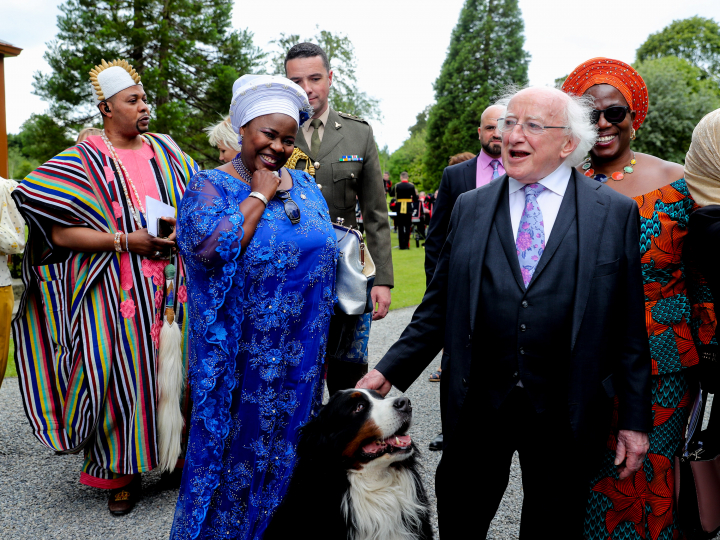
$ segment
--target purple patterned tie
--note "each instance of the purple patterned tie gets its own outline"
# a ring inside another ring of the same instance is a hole
[[[519,225],[516,243],[516,248],[524,283],[527,287],[532,278],[534,272],[545,248],[545,238],[543,216],[537,201],[537,196],[546,189],[542,184],[528,184],[523,188],[525,192],[525,205]]]
[[[493,167],[492,180],[497,179],[499,176],[499,168],[498,170],[499,164],[499,160],[492,160],[489,164]]]

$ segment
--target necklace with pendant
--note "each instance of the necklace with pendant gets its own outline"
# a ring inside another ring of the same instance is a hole
[[[636,163],[635,155],[633,151],[629,166],[626,166],[620,171],[613,172],[609,177],[601,173],[596,173],[592,167],[591,158],[589,157],[584,161],[581,167],[584,171],[584,175],[594,179],[602,183],[606,183],[611,178],[615,181],[622,181],[626,175],[635,172],[633,167]]]

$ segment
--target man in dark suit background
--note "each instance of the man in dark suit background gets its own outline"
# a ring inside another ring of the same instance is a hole
[[[452,213],[448,236],[424,299],[397,343],[357,385],[387,394],[392,384],[405,391],[444,345],[447,358],[441,381],[441,411],[446,447],[435,477],[440,531],[442,538],[485,537],[507,485],[513,452],[519,452],[524,498],[519,538],[581,538],[590,475],[594,472],[610,426],[614,399],[618,399],[616,464],[620,479],[628,478],[643,465],[652,420],[650,405],[650,360],[646,333],[639,251],[639,218],[635,202],[577,173],[574,168],[594,143],[597,135],[590,121],[590,105],[555,89],[539,87],[522,90],[511,98],[502,126],[503,160],[508,175],[459,197]]]
[[[503,175],[505,171],[502,162],[501,147],[501,135],[498,129],[498,121],[505,113],[505,104],[495,104],[486,108],[482,113],[478,133],[482,148],[480,153],[474,158],[445,168],[430,222],[425,243],[425,262],[426,282],[428,286],[433,275],[439,254],[447,236],[448,225],[455,202],[461,194],[487,184]],[[429,448],[434,451],[441,450],[443,445],[443,434],[439,433],[429,444]],[[437,373],[442,373],[443,362]]]
[[[482,147],[481,151],[475,158],[445,168],[441,181],[428,230],[425,245],[425,269],[428,286],[434,271],[440,252],[445,240],[450,217],[456,200],[461,194],[486,184],[505,173],[501,153],[501,136],[497,129],[498,119],[503,116],[505,109],[504,105],[496,104],[490,106],[482,113],[478,132]]]

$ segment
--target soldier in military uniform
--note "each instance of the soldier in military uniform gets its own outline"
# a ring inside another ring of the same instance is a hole
[[[291,48],[286,55],[285,64],[286,76],[305,90],[315,111],[314,116],[298,128],[296,156],[287,165],[313,172],[327,202],[332,220],[343,219],[346,226],[357,226],[355,211],[356,197],[359,202],[364,223],[366,244],[376,266],[375,282],[371,293],[374,307],[372,321],[386,317],[391,300],[390,290],[393,286],[393,276],[390,234],[384,185],[372,129],[366,120],[356,116],[336,111],[329,107],[328,98],[333,75],[325,51],[315,44],[301,43]],[[358,321],[352,348],[342,358],[328,354],[328,387],[331,394],[340,389],[355,387],[356,382],[367,372],[367,340],[369,336],[370,316]]]

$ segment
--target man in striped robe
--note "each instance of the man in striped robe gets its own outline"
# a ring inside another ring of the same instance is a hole
[[[149,110],[138,74],[124,61],[104,62],[90,73],[94,95],[103,120],[104,132],[60,153],[27,176],[13,195],[31,230],[22,271],[26,289],[13,329],[15,356],[25,410],[37,439],[59,453],[84,452],[85,459],[80,478],[82,484],[110,490],[109,510],[115,514],[129,513],[139,496],[140,474],[159,466],[157,401],[158,338],[163,321],[162,307],[168,251],[175,248],[174,233],[167,239],[152,237],[147,232],[146,195],[178,209],[186,185],[199,167],[166,135],[148,133]],[[178,322],[183,326],[185,296],[182,262],[178,257]]]

